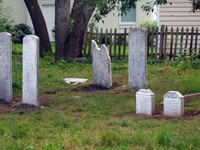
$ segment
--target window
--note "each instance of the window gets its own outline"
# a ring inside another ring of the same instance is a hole
[[[134,8],[131,8],[130,10],[125,13],[127,14],[123,14],[121,17],[121,15],[119,16],[120,22],[121,25],[132,24],[136,24],[137,20],[136,15],[137,12],[135,11],[138,9]]]

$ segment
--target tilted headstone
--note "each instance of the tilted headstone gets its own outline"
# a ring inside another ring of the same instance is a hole
[[[155,97],[154,93],[150,90],[140,89],[136,94],[136,114],[151,115],[153,115],[155,112]]]
[[[164,115],[169,116],[184,116],[184,96],[180,93],[176,91],[171,91],[167,92],[164,96]]]
[[[12,81],[12,35],[8,33],[0,33],[0,99],[10,103],[10,101],[11,103],[13,98]]]
[[[101,49],[99,49],[95,41],[93,39],[92,42],[92,54],[93,72],[93,76],[94,84],[97,85],[107,88],[110,88],[112,85],[111,65],[111,61],[107,48],[104,44],[102,46],[101,44]]]
[[[129,30],[129,87],[130,89],[137,88],[143,88],[147,87],[147,55],[146,51],[147,45],[147,35],[146,30],[136,28]]]
[[[27,35],[23,40],[23,98],[22,102],[28,104],[34,105],[37,106],[39,105],[38,101],[39,91],[39,39],[37,36],[31,35]]]

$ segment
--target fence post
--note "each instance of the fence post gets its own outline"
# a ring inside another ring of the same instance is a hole
[[[170,52],[170,60],[172,60],[172,56],[173,48],[173,40],[174,34],[173,36],[174,32],[173,34],[173,28],[171,26],[171,39]]]
[[[126,37],[127,29],[125,27],[124,32],[124,44],[123,57],[125,57],[126,49]]]
[[[190,56],[193,52],[192,53],[193,49],[192,51],[193,44],[193,37],[194,31],[194,27],[192,27],[191,34],[190,49]]]
[[[181,34],[180,47],[180,54],[182,57],[182,53],[183,43],[183,36],[184,30],[183,26],[181,30]]]
[[[88,55],[91,56],[91,45],[93,34],[93,30],[94,26],[92,25],[90,28],[90,34],[89,47]]]
[[[157,57],[158,47],[158,37],[159,31],[159,27],[157,27],[156,38],[156,42],[155,55],[155,61],[157,61]]]
[[[177,26],[176,33],[175,42],[174,55],[174,60],[176,56],[177,47],[178,41],[178,36],[179,28]]]
[[[110,29],[110,56],[112,59],[112,29]]]
[[[184,56],[186,56],[187,48],[188,43],[188,39],[189,29],[187,28],[186,32],[186,36],[185,45]]]
[[[116,40],[117,29],[115,27],[114,40],[114,57],[116,57],[116,43],[117,45]]]
[[[164,33],[163,35],[164,31],[164,25],[161,26],[160,39],[160,52],[159,50],[160,54],[160,59],[164,58],[163,57],[163,43],[164,39],[163,41],[164,37]]]
[[[197,51],[198,38],[198,27],[196,28],[196,32],[195,45],[195,51],[194,55],[196,55]]]
[[[165,39],[164,46],[164,59],[166,59],[167,47],[167,43],[168,31],[168,27],[166,25],[165,30],[164,36],[165,35],[164,41]]]

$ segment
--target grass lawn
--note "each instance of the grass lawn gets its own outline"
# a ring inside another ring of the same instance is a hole
[[[101,150],[141,150],[152,149],[156,150],[177,149],[183,150],[194,149],[199,150],[200,146],[200,99],[186,103],[185,106],[186,117],[178,118],[163,117],[162,113],[151,117],[136,115],[135,110],[136,102],[135,95],[138,90],[132,90],[128,89],[128,63],[118,61],[112,63],[112,75],[114,88],[109,90],[99,90],[91,86],[93,82],[91,60],[88,60],[84,63],[67,63],[63,61],[55,64],[53,57],[47,56],[40,60],[40,103],[46,109],[37,109],[17,110],[12,107],[22,101],[22,70],[21,55],[14,53],[13,60],[13,75],[14,101],[11,106],[0,105],[0,150],[55,150],[72,149],[81,150],[85,149],[90,150],[96,149]],[[167,63],[156,63],[158,64],[148,65],[148,87],[156,94],[156,108],[162,108],[163,95],[170,90],[179,91],[183,94],[200,93],[200,69],[194,69],[190,67],[184,70],[171,66]],[[69,77],[80,77],[90,79],[87,83],[75,86],[64,83],[63,79]]]

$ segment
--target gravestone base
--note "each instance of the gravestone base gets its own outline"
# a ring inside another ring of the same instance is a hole
[[[149,115],[153,115],[155,112],[155,97],[154,93],[150,90],[140,89],[136,94],[136,114]]]

